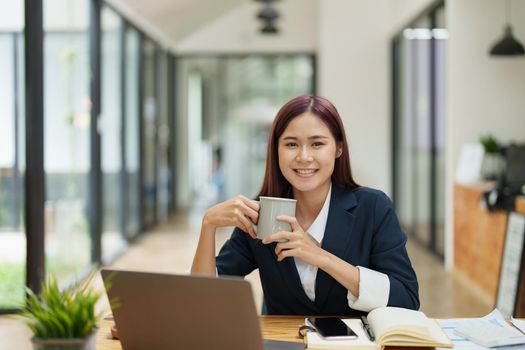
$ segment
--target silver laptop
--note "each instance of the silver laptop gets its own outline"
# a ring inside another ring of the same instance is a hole
[[[250,283],[242,279],[175,275],[104,269],[100,272],[106,285],[109,281],[111,286],[107,292],[109,299],[118,301],[119,306],[112,310],[122,346],[124,350],[143,349],[199,349],[255,350],[270,349],[304,349],[303,344],[274,341],[263,341]]]

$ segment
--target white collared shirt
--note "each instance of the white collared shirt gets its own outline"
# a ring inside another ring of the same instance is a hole
[[[378,307],[387,306],[390,288],[390,283],[387,275],[383,273],[360,266],[356,266],[359,270],[359,297],[355,297],[349,290],[347,295],[348,305],[353,309],[368,312]],[[318,267],[306,263],[300,259],[294,257],[295,262],[302,285],[307,296],[313,301],[315,300],[315,284]],[[306,232],[321,245],[325,232],[329,209],[331,196],[331,186],[320,212]]]

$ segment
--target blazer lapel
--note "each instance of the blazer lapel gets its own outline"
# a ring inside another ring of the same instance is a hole
[[[337,256],[342,259],[345,259],[345,254],[352,240],[352,230],[355,217],[348,211],[357,205],[357,200],[353,192],[348,192],[334,185],[333,185],[329,210],[325,232],[322,244],[323,249]],[[316,297],[315,302],[320,309],[325,302],[335,281],[329,274],[320,269],[317,271],[315,293]]]
[[[316,304],[310,300],[306,294],[302,285],[300,279],[294,259],[292,257],[288,257],[280,262],[275,259],[275,262],[277,266],[279,271],[286,282],[288,288],[303,304],[307,305],[311,308],[315,308]],[[271,252],[275,258],[274,249],[275,251],[275,242],[267,247],[271,249]]]

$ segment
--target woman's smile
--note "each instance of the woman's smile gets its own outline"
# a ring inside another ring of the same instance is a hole
[[[294,169],[294,170],[299,177],[305,178],[309,178],[313,176],[319,170],[317,169]]]

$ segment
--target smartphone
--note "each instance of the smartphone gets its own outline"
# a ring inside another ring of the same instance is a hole
[[[333,317],[322,317],[317,318],[308,318],[308,322],[314,327],[322,338],[329,339],[353,339],[357,338],[357,334],[349,327],[339,318]]]

